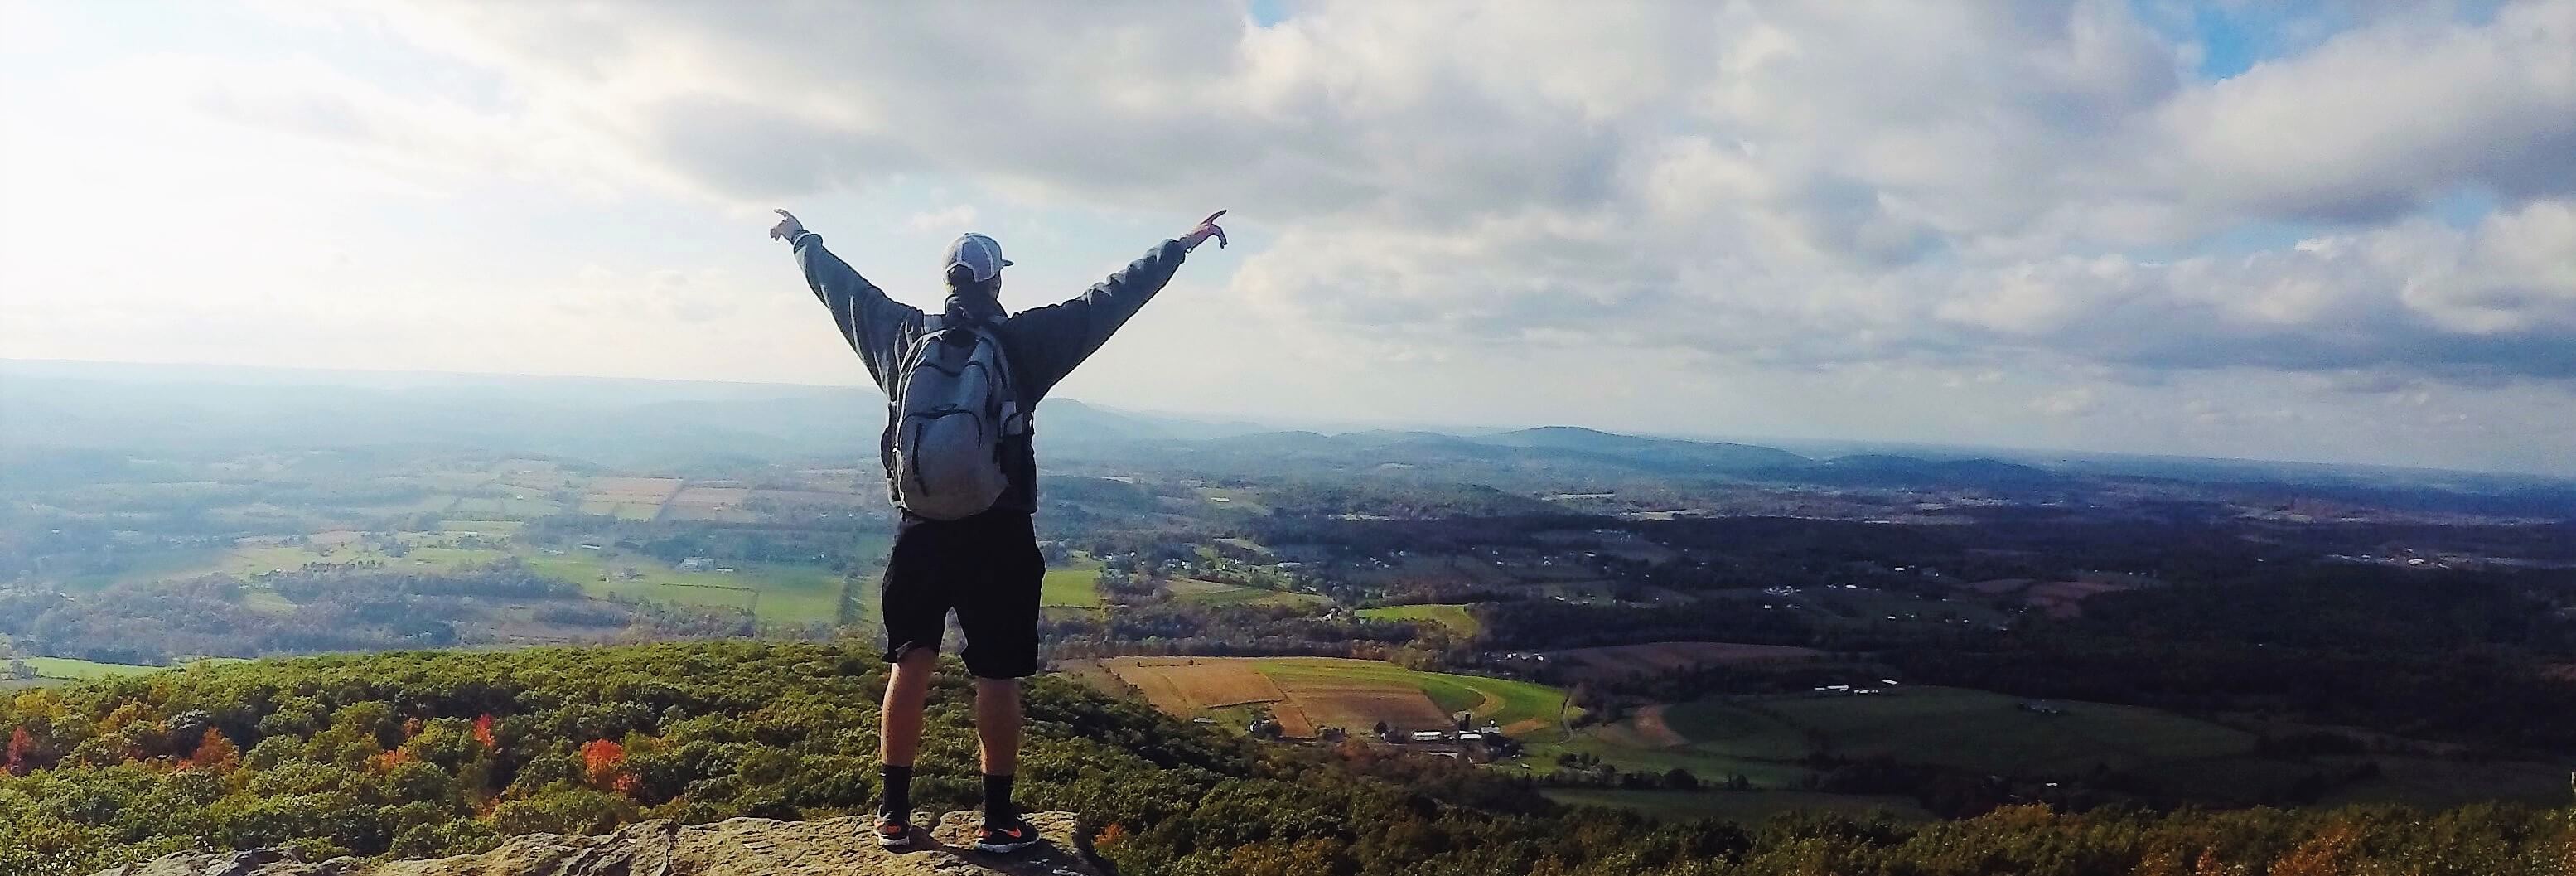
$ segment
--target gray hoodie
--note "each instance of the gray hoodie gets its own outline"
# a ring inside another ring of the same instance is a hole
[[[947,303],[948,311],[997,319],[996,327],[1023,410],[1029,410],[1166,285],[1187,254],[1187,248],[1176,240],[1165,240],[1151,252],[1070,300],[1006,316],[992,300],[952,295]],[[805,231],[794,238],[793,249],[812,291],[829,310],[837,326],[889,400],[889,424],[880,441],[881,459],[891,474],[893,412],[891,399],[900,361],[923,331],[924,312],[893,300],[824,247],[820,235]],[[995,508],[1033,513],[1037,505],[1033,418],[1029,438],[1019,441],[1005,460],[1012,486],[997,502]]]

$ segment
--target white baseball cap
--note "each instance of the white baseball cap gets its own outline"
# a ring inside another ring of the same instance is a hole
[[[959,237],[947,247],[942,272],[961,265],[968,267],[977,282],[989,281],[998,276],[1000,268],[1012,265],[1011,261],[1003,258],[998,242],[987,235],[968,233]]]

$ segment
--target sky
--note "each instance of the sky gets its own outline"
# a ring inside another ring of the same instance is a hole
[[[943,243],[966,230],[995,235],[1012,259],[1003,300],[1023,309],[1068,297],[1221,207],[1234,244],[1195,252],[1172,284],[1058,393],[1125,409],[1297,420],[1491,426],[1566,424],[1673,435],[1871,440],[2576,473],[2576,2],[1553,2],[867,3],[96,2],[0,0],[0,357],[841,384],[867,380],[766,228],[785,206],[897,299],[934,306]]]

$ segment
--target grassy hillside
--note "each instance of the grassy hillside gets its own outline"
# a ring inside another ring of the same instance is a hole
[[[1049,607],[1098,608],[1104,604],[1098,587],[1100,574],[1098,568],[1084,569],[1051,569],[1046,572],[1042,585],[1041,604]]]
[[[1420,604],[1362,609],[1357,612],[1360,616],[1373,619],[1396,621],[1424,621],[1441,625],[1460,635],[1473,637],[1482,627],[1465,604]]]

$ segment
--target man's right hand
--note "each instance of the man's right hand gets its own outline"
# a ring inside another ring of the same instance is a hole
[[[799,234],[805,231],[800,221],[788,211],[784,209],[778,209],[774,211],[783,218],[769,230],[769,236],[774,239],[792,241]]]

